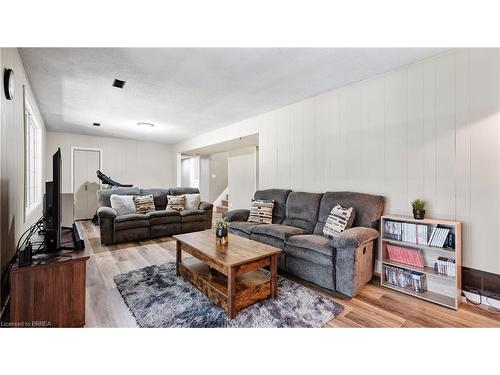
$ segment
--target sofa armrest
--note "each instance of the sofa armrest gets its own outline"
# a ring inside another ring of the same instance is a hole
[[[229,222],[236,221],[247,221],[250,213],[250,210],[244,209],[236,209],[238,210],[233,210],[226,213],[223,216],[224,219]]]
[[[212,210],[213,208],[213,204],[208,202],[201,202],[199,205],[198,209],[203,210]]]
[[[105,206],[99,207],[97,214],[100,219],[109,218],[109,219],[113,219],[117,216],[117,212],[113,208]]]
[[[372,228],[362,227],[354,227],[356,228],[351,228],[344,231],[337,236],[332,239],[331,242],[332,247],[337,248],[356,248],[365,243],[373,240],[377,239],[379,235],[378,231]]]

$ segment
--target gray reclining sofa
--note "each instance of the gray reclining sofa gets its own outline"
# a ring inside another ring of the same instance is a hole
[[[205,202],[201,202],[198,209],[178,211],[172,210],[166,210],[167,202],[167,195],[178,195],[199,193],[199,189],[193,188],[144,189],[134,187],[130,188],[116,188],[97,191],[99,208],[97,212],[99,220],[101,243],[106,245],[152,238],[188,232],[199,231],[211,228],[212,222],[213,204]],[[116,211],[111,207],[110,198],[112,194],[125,195],[153,195],[156,211],[145,214],[130,214],[117,216]]]
[[[370,281],[373,275],[373,259],[374,243],[379,234],[377,230],[384,207],[384,197],[354,192],[333,192],[319,193],[297,192],[279,189],[258,190],[253,197],[259,200],[274,200],[272,224],[259,224],[248,222],[249,210],[235,210],[227,212],[224,216],[229,223],[229,232],[283,249],[278,264],[279,269],[322,287],[351,297],[355,296],[363,285]],[[355,217],[352,228],[346,230],[333,239],[323,236],[323,228],[331,210],[337,204],[347,207],[354,207]]]

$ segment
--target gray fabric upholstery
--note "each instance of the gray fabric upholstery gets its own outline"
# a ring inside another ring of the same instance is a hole
[[[229,228],[235,230],[240,231],[248,235],[250,235],[252,231],[252,229],[256,227],[258,225],[262,225],[264,224],[241,221],[234,221],[229,223]]]
[[[291,192],[288,197],[286,205],[286,215],[283,224],[296,227],[303,229],[305,233],[312,233],[316,224],[322,194],[318,193],[296,192]]]
[[[244,232],[234,228],[229,227],[228,230],[229,233],[237,235],[241,237],[248,238],[250,238],[250,234]]]
[[[182,210],[184,211],[180,211],[181,222],[188,222],[201,221],[205,221],[205,211],[203,210]]]
[[[180,222],[177,222],[173,223],[159,224],[151,225],[150,231],[151,231],[150,235],[152,238],[157,237],[169,236],[175,234],[180,233],[181,231],[181,224]]]
[[[363,285],[370,281],[373,275],[373,241],[366,243],[363,245],[356,248],[350,247],[338,248],[336,252],[335,269],[336,267],[336,290],[348,296],[354,297]]]
[[[114,243],[118,243],[134,241],[142,240],[150,238],[150,226],[146,227],[132,228],[125,230],[115,230],[113,240]]]
[[[272,223],[275,224],[281,224],[285,217],[287,199],[291,191],[286,189],[268,189],[264,190],[259,190],[255,192],[254,199],[259,200],[274,200],[273,216]]]
[[[180,214],[178,211],[172,210],[159,210],[145,214],[149,219],[151,226],[160,224],[179,223],[180,221]]]
[[[108,218],[113,219],[117,216],[117,212],[113,208],[106,206],[101,206],[103,207],[99,207],[97,212],[99,219]]]
[[[115,231],[120,231],[120,230],[136,228],[143,227],[148,227],[149,229],[150,224],[149,217],[145,214],[128,214],[126,215],[121,215],[116,217],[114,221],[114,227]]]
[[[285,271],[302,279],[313,283],[321,287],[331,290],[336,290],[336,285],[335,268],[332,266],[325,266],[302,259],[297,258],[288,254],[286,256],[286,264]]]
[[[276,237],[263,234],[253,233],[250,235],[250,239],[269,245],[277,248],[284,249],[285,244],[284,240],[280,239]]]
[[[194,194],[199,193],[199,189],[198,188],[184,187],[177,187],[173,188],[170,188],[169,191],[170,192],[169,195],[175,195],[190,194]]]
[[[213,204],[208,202],[201,202],[198,208],[198,209],[203,210],[212,210],[213,208]]]
[[[280,224],[264,224],[256,226],[252,229],[252,234],[265,235],[275,237],[283,241],[289,236],[303,234],[304,232],[302,229],[291,226]]]
[[[140,189],[137,187],[123,188],[125,187],[117,187],[119,188],[106,189],[97,191],[98,203],[99,207],[106,206],[111,207],[110,197],[112,194],[123,195],[140,195]]]
[[[167,203],[167,196],[169,193],[169,189],[159,189],[153,188],[151,189],[140,189],[140,194],[141,196],[148,195],[152,195],[154,200],[155,208],[157,210],[165,210]]]
[[[325,223],[330,212],[337,203],[344,207],[353,207],[355,211],[355,217],[353,227],[361,226],[377,229],[384,206],[385,198],[380,196],[354,192],[325,192],[322,198],[318,217],[318,221],[314,230],[314,234],[321,234]]]
[[[358,227],[354,227],[356,228],[351,228],[339,234],[338,236],[331,239],[331,245],[336,248],[341,248],[350,247],[355,248],[368,241],[371,241],[377,239],[379,235],[377,230],[372,228]]]
[[[330,239],[323,236],[310,234],[311,235],[303,235],[291,236],[285,240],[285,252],[300,259],[304,259],[317,264],[321,264],[327,266],[333,266],[334,262],[333,257],[334,259],[335,249],[330,244]]]
[[[166,236],[185,232],[202,230],[211,228],[212,224],[213,204],[206,202],[201,202],[198,210],[186,210],[181,212],[170,210],[165,210],[167,203],[167,195],[194,194],[200,191],[194,188],[139,189],[137,186],[132,188],[117,188],[98,191],[98,201],[99,205],[98,214],[100,226],[101,243],[107,245],[130,241],[141,240],[154,237]],[[145,214],[134,214],[117,216],[115,211],[110,206],[110,198],[111,194],[126,195],[153,195],[156,211]]]
[[[250,210],[244,209],[235,209],[237,210],[233,210],[226,212],[223,216],[223,217],[226,221],[230,222],[234,221],[245,222],[247,221],[250,213]]]

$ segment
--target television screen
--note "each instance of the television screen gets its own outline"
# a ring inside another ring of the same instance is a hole
[[[61,152],[59,148],[58,150],[53,156],[53,180],[46,183],[45,206],[45,213],[46,217],[45,221],[46,225],[46,230],[45,241],[47,250],[52,251],[57,251],[60,249],[61,241],[61,175],[62,173]]]

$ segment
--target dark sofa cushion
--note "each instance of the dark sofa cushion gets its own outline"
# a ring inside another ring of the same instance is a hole
[[[205,211],[203,210],[182,210],[181,212],[180,210],[181,221],[184,222],[191,222],[202,221],[206,220]]]
[[[121,195],[140,195],[140,189],[137,187],[126,187],[128,188],[120,187],[116,188],[99,190],[97,192],[99,207],[106,206],[111,208],[110,198],[112,194]]]
[[[252,229],[259,225],[263,225],[259,223],[248,222],[244,221],[235,221],[229,223],[229,228],[235,230],[240,231],[248,235],[250,235],[252,231]]]
[[[151,188],[153,189],[140,189],[140,194],[141,196],[148,195],[152,195],[154,200],[155,208],[157,210],[165,210],[167,203],[167,196],[169,192],[169,189],[157,189]]]
[[[286,202],[291,190],[281,189],[266,189],[256,191],[254,197],[255,200],[273,200],[274,202],[272,224],[281,224],[285,218]]]
[[[291,192],[288,197],[286,205],[286,216],[282,224],[303,229],[305,234],[313,233],[318,217],[319,208],[322,195],[321,193],[295,192]]]
[[[116,231],[127,229],[137,228],[144,227],[150,227],[150,222],[149,217],[145,214],[127,214],[125,215],[120,215],[115,218],[114,223],[114,227]]]
[[[353,207],[355,211],[355,218],[353,223],[353,227],[363,226],[376,229],[383,211],[385,199],[381,196],[352,192],[327,192],[323,194],[321,201],[317,223],[314,229],[314,234],[322,234],[324,225],[330,212],[335,205],[339,204],[344,207]]]
[[[258,225],[252,229],[252,234],[266,235],[274,237],[284,241],[284,240],[290,236],[302,234],[305,232],[300,228],[286,225],[278,224],[261,224],[263,225]]]
[[[290,255],[300,259],[303,259],[316,264],[320,264],[326,266],[333,266],[333,258],[336,250],[330,245],[332,241],[328,238],[320,235],[308,234],[310,235],[299,235],[290,237],[285,240],[285,252]]]
[[[173,223],[180,223],[181,221],[180,214],[178,211],[172,210],[156,210],[158,211],[151,212],[146,214],[150,221],[150,224],[153,225]]]

